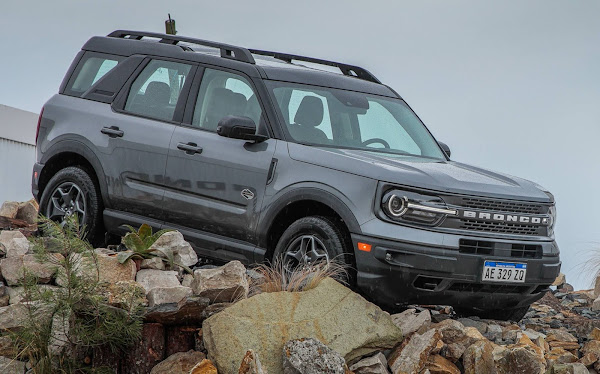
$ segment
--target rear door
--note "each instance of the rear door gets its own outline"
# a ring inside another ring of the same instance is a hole
[[[105,136],[106,144],[103,165],[106,169],[106,174],[114,177],[108,181],[109,188],[113,193],[112,199],[113,207],[118,211],[147,217],[157,221],[163,221],[162,206],[164,191],[164,176],[170,140],[177,125],[181,120],[185,103],[187,78],[192,76],[195,69],[193,65],[184,62],[159,59],[150,59],[138,69],[139,74],[134,74],[119,94],[113,106],[114,113],[106,119],[101,131]]]
[[[197,74],[190,92],[184,124],[176,129],[171,140],[166,175],[167,188],[164,201],[166,226],[175,227],[185,232],[197,249],[205,255],[225,259],[239,259],[245,262],[253,261],[253,246],[256,242],[255,233],[260,209],[277,140],[271,139],[258,144],[219,136],[216,132],[218,121],[228,115],[245,116],[254,120],[258,127],[266,129],[266,119],[256,90],[249,78],[237,72],[206,68],[202,74]]]

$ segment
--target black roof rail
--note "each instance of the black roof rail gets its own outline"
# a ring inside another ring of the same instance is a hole
[[[117,30],[110,33],[107,37],[122,38],[126,38],[140,40],[145,37],[160,38],[159,42],[167,44],[177,45],[177,43],[182,42],[210,47],[220,49],[221,57],[232,59],[253,64],[256,62],[248,49],[241,47],[215,42],[198,39],[165,34],[139,31],[121,30]]]
[[[357,66],[309,57],[290,54],[262,50],[250,49],[249,51],[253,54],[267,56],[290,63],[294,60],[336,67],[340,69],[343,74],[347,76],[351,76],[376,83],[381,84],[381,82],[371,73],[365,69]]]

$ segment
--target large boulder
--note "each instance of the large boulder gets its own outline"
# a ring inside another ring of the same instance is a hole
[[[284,374],[344,374],[347,370],[344,359],[339,354],[315,339],[311,338],[307,339],[300,339],[292,340],[286,343],[283,348],[283,370]]]
[[[5,230],[0,232],[0,250],[4,253],[6,257],[18,257],[27,254],[31,246],[31,244],[27,238],[19,231],[11,231]]]
[[[247,296],[249,288],[245,266],[240,261],[233,261],[223,266],[211,269],[198,269],[194,271],[194,278],[191,285],[195,295],[208,298],[214,303],[227,302],[231,302]]]
[[[326,278],[314,289],[301,292],[286,292],[264,293],[238,302],[207,319],[203,324],[204,345],[221,373],[237,372],[239,365],[239,360],[250,346],[260,355],[263,365],[269,374],[282,373],[281,352],[284,343],[290,340],[305,338],[315,338],[339,353],[349,362],[382,349],[393,348],[402,338],[402,333],[394,324],[389,315],[357,294],[330,278]]]
[[[19,204],[17,213],[16,218],[24,221],[30,224],[33,224],[37,222],[39,206],[35,199],[30,200]]]
[[[163,361],[154,366],[149,374],[188,374],[195,365],[206,358],[204,353],[192,350],[185,352],[181,352],[173,354]]]
[[[174,271],[164,271],[152,269],[141,269],[137,274],[135,279],[137,283],[141,284],[148,294],[152,289],[160,287],[179,287],[180,283],[178,279],[178,272]]]
[[[36,277],[39,283],[49,283],[55,275],[59,266],[48,261],[44,263],[38,261],[34,255],[20,255],[22,256],[8,257],[0,261],[0,267],[2,275],[9,286],[13,286],[18,285],[24,281],[26,273]],[[63,257],[59,254],[51,254],[54,258],[53,262],[58,263]]]
[[[178,231],[170,231],[160,236],[150,248],[151,250],[155,250],[162,254],[170,252],[174,253],[174,262],[189,267],[194,266],[198,261],[197,255],[190,244],[184,240],[183,235]]]

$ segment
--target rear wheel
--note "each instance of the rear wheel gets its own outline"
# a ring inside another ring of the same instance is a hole
[[[50,179],[43,192],[40,202],[40,213],[55,222],[64,223],[66,217],[77,215],[80,226],[85,226],[86,232],[86,239],[94,245],[103,245],[102,205],[101,194],[100,196],[99,189],[90,175],[85,169],[77,166],[71,166],[60,170]]]
[[[279,240],[275,249],[273,259],[282,261],[286,269],[291,270],[298,267],[308,266],[324,262],[329,263],[334,262],[344,267],[348,273],[348,279],[345,280],[352,285],[353,281],[352,256],[347,245],[348,241],[346,235],[334,221],[328,217],[318,216],[310,216],[299,219],[290,225],[284,232]]]

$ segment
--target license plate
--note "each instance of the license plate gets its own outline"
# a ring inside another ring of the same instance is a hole
[[[482,277],[482,281],[494,282],[517,283],[525,283],[527,264],[523,263],[515,263],[496,261],[486,261],[484,263]]]

